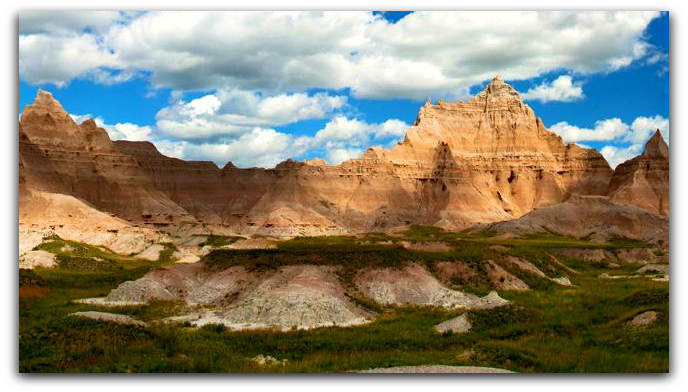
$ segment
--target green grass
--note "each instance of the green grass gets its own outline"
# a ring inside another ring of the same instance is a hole
[[[651,246],[643,241],[631,239],[622,236],[614,235],[609,240],[610,247],[617,248],[619,247],[624,248],[646,248]]]
[[[355,269],[360,269],[366,267],[398,267],[407,262],[414,260],[415,253],[400,247],[375,247],[367,248],[361,247],[357,248],[336,245],[327,248],[319,247],[307,247],[301,250],[217,250],[210,253],[204,258],[207,268],[219,270],[235,266],[244,266],[251,270],[258,270],[273,269],[289,265],[307,264],[316,265],[335,265]]]
[[[244,237],[233,236],[213,235],[209,235],[206,240],[198,245],[202,247],[204,246],[221,247],[225,246],[230,245],[243,238]]]
[[[354,272],[363,267],[398,267],[410,262],[424,262],[432,272],[437,261],[461,261],[480,269],[486,260],[493,260],[531,285],[532,291],[499,293],[512,302],[509,307],[468,312],[474,329],[464,334],[440,334],[433,331],[433,325],[463,313],[434,308],[385,307],[352,293],[352,300],[379,315],[369,324],[346,328],[322,328],[306,331],[232,331],[213,325],[197,329],[153,323],[147,328],[118,325],[66,316],[71,312],[100,309],[94,306],[71,303],[72,299],[105,295],[123,281],[139,278],[151,268],[169,264],[168,260],[152,263],[114,255],[103,249],[73,244],[74,252],[62,252],[63,257],[81,258],[98,257],[111,263],[93,269],[68,266],[19,273],[24,286],[49,287],[48,296],[19,297],[19,370],[23,372],[341,372],[378,367],[431,364],[491,366],[522,372],[667,372],[669,368],[669,284],[646,279],[608,280],[595,277],[605,268],[601,265],[560,259],[564,264],[581,272],[570,276],[575,286],[562,287],[515,269],[503,260],[502,253],[490,248],[495,243],[490,236],[478,236],[414,227],[400,238],[427,241],[441,240],[453,245],[454,251],[436,253],[414,252],[395,245],[360,244],[366,237],[321,237],[288,241],[275,250],[220,250],[211,252],[206,258],[209,268],[220,269],[235,265],[261,270],[302,263],[340,266],[340,278],[345,287],[352,288]],[[548,262],[548,252],[562,243],[580,245],[584,240],[542,236],[508,243],[510,254],[527,259],[550,276],[564,273],[561,268]],[[125,307],[108,310],[150,321],[177,314],[183,305],[179,303],[158,301],[143,307]],[[626,322],[645,310],[657,310],[663,314],[654,325],[644,328],[628,328]],[[286,365],[260,366],[249,359],[259,354],[287,360]],[[483,292],[491,288],[480,272],[477,280],[469,282],[462,289]],[[378,233],[369,236],[377,241],[387,241],[387,236]],[[56,240],[45,246],[61,254]],[[609,245],[619,247],[638,245],[625,242]],[[621,267],[621,272],[631,271],[635,265]]]
[[[28,269],[19,269],[19,286],[42,286],[44,287],[48,285],[48,281],[44,279],[39,275],[32,270]]]
[[[44,250],[66,258],[100,259],[110,262],[115,262],[123,260],[134,260],[132,258],[119,255],[105,248],[86,244],[74,241],[65,240],[57,236],[52,236],[36,247],[35,250]]]
[[[172,262],[173,261],[173,254],[177,251],[178,251],[177,247],[172,243],[167,242],[169,243],[164,243],[160,244],[165,247],[161,252],[160,250],[158,261],[161,263],[167,264]]]

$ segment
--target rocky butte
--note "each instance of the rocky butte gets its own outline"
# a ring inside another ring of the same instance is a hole
[[[611,180],[609,194],[612,201],[624,204],[633,204],[652,212],[663,215],[669,215],[669,193],[670,189],[669,178],[669,149],[658,129],[653,137],[648,141],[642,154],[617,166]]]
[[[138,246],[162,233],[178,235],[211,232],[283,236],[337,234],[393,230],[413,224],[432,225],[454,230],[512,220],[589,197],[604,201],[607,207],[632,220],[650,213],[668,234],[669,186],[668,149],[659,132],[651,139],[642,155],[620,165],[614,172],[598,151],[566,143],[547,129],[515,89],[496,76],[484,90],[466,102],[426,102],[402,142],[389,150],[378,147],[369,148],[362,157],[334,166],[319,160],[299,162],[288,160],[271,169],[237,168],[230,163],[221,168],[210,162],[189,162],[164,156],[149,142],[112,141],[91,119],[77,124],[49,92],[40,91],[33,104],[25,106],[19,125],[19,204],[20,241],[38,232],[58,231],[60,235],[119,249]]]

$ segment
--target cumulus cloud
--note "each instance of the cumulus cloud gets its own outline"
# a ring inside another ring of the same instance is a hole
[[[381,123],[370,123],[356,119],[350,119],[343,116],[336,116],[317,132],[311,141],[311,149],[323,151],[329,162],[335,164],[361,155],[362,151],[376,141],[391,139],[390,143],[396,143],[405,133],[409,125],[399,119],[391,119]]]
[[[400,120],[395,119],[391,119],[384,122],[376,129],[375,134],[375,139],[382,139],[391,137],[397,139],[405,135],[409,127],[409,125],[404,122]]]
[[[273,167],[278,163],[288,158],[303,155],[308,147],[308,138],[304,137],[294,138],[293,136],[270,129],[256,128],[254,130],[234,140],[214,142],[205,141],[198,143],[186,141],[158,140],[153,142],[164,155],[190,160],[212,160],[219,166],[223,166],[230,161],[238,167]]]
[[[363,150],[359,148],[334,148],[327,152],[327,161],[331,164],[339,164],[347,160],[358,158],[363,154]]]
[[[240,136],[258,127],[265,127],[283,125],[305,120],[325,118],[346,104],[347,98],[343,96],[331,96],[325,93],[310,95],[302,93],[263,96],[255,92],[236,90],[221,90],[213,94],[209,94],[187,102],[180,99],[171,105],[160,110],[156,116],[156,125],[161,132],[169,136],[184,140],[205,139],[221,136]]]
[[[73,78],[95,72],[104,67],[120,67],[121,63],[117,60],[115,55],[108,52],[96,36],[89,34],[74,34],[67,36],[54,36],[41,34],[19,35],[19,76],[25,81],[36,84],[47,83],[52,83],[58,86],[63,86]]]
[[[549,83],[544,83],[527,91],[521,95],[524,100],[536,100],[542,102],[557,101],[568,102],[584,98],[583,90],[580,83],[574,83],[572,77],[568,75],[563,75]]]
[[[104,127],[108,132],[113,140],[143,141],[149,141],[153,133],[151,126],[142,126],[131,123],[118,123],[113,125],[105,125]]]
[[[226,136],[213,139],[190,139],[182,140],[165,136],[152,141],[163,154],[178,158],[196,160],[213,160],[219,167],[230,161],[240,167],[273,167],[284,159],[304,157],[306,153],[317,153],[333,165],[357,157],[374,141],[391,139],[395,142],[409,126],[396,118],[377,124],[349,118],[339,115],[332,119],[313,136],[294,136],[268,128],[255,127],[251,131],[231,137]]]
[[[409,125],[397,119],[391,119],[381,123],[369,123],[356,119],[350,119],[337,112],[346,106],[347,98],[343,96],[333,96],[326,93],[307,94],[303,93],[283,94],[267,96],[260,93],[240,90],[220,90],[188,101],[183,100],[180,94],[173,93],[171,97],[174,102],[157,113],[155,127],[137,127],[133,124],[106,125],[101,118],[100,124],[106,128],[113,139],[152,140],[164,155],[193,160],[212,160],[221,167],[229,161],[240,167],[271,167],[285,159],[303,157],[308,152],[319,153],[333,164],[357,156],[373,142],[397,141],[404,134]],[[311,136],[295,136],[270,128],[299,121],[331,117],[321,129]]]
[[[56,26],[41,30],[36,15],[20,13],[20,54],[21,78],[31,83],[52,82],[60,85],[104,67],[116,70],[125,75],[149,72],[153,86],[184,90],[232,90],[267,91],[283,93],[304,91],[315,88],[339,90],[349,88],[355,96],[366,98],[423,98],[430,93],[437,97],[461,95],[468,88],[500,74],[509,80],[524,80],[557,70],[567,70],[580,74],[612,71],[658,53],[646,41],[643,33],[651,20],[660,15],[656,12],[551,12],[479,12],[471,11],[413,12],[394,24],[370,12],[218,12],[152,12],[125,16],[108,14],[91,29],[78,32],[84,18],[62,22],[69,34],[55,35]],[[84,61],[74,61],[73,44],[81,44]],[[51,12],[51,19],[61,20],[57,12]]]
[[[20,11],[18,21],[19,34],[51,33],[56,34],[75,33],[80,33],[87,29],[91,30],[98,33],[103,33],[110,29],[114,23],[125,21],[128,17],[128,13],[115,11]]]
[[[359,155],[372,143],[390,145],[401,139],[408,125],[397,119],[375,124],[342,115],[349,95],[361,98],[387,99],[392,98],[465,98],[470,88],[500,73],[506,80],[524,80],[552,72],[564,72],[576,75],[613,71],[640,61],[658,63],[667,57],[646,42],[645,29],[658,12],[413,12],[394,24],[368,11],[336,12],[204,12],[88,13],[52,11],[48,12],[22,12],[19,16],[19,77],[27,83],[64,85],[76,78],[87,78],[95,82],[110,85],[145,76],[152,94],[160,88],[172,88],[170,104],[157,113],[155,127],[127,123],[103,124],[113,139],[152,140],[166,154],[187,159],[211,159],[221,165],[230,159],[240,166],[271,166],[284,159],[317,152],[334,164]],[[615,148],[628,148],[647,136],[651,127],[660,127],[668,140],[668,120],[659,116],[638,118],[630,126],[617,119],[602,120],[589,130],[562,122],[551,127],[568,141],[611,141]],[[523,97],[543,101],[565,101],[583,98],[582,86],[566,75],[527,91]],[[312,136],[298,137],[275,130],[279,126],[312,119],[329,119],[325,126]],[[211,91],[193,100],[183,100],[185,91]],[[313,90],[346,91],[342,93],[313,93]]]
[[[560,135],[565,142],[578,142],[582,141],[597,142],[607,142],[612,143],[602,146],[600,152],[614,169],[618,164],[642,153],[645,144],[658,128],[666,142],[669,143],[669,120],[659,115],[652,117],[636,117],[630,126],[617,118],[596,121],[594,129],[576,127],[565,122],[562,122],[554,125],[548,129]]]
[[[131,123],[125,123],[107,124],[102,117],[94,117],[90,115],[81,115],[69,114],[75,122],[79,124],[88,119],[93,118],[97,126],[105,129],[109,136],[113,140],[144,141],[149,141],[154,134],[153,128],[149,126],[143,126]]]
[[[623,162],[633,158],[641,153],[643,148],[643,144],[635,144],[625,147],[620,147],[611,145],[605,146],[599,151],[605,158],[612,168],[616,168],[619,164]]]
[[[550,130],[561,136],[565,143],[583,141],[606,141],[613,140],[628,134],[629,130],[628,125],[624,123],[618,118],[596,121],[594,129],[586,128],[582,128],[563,122],[557,123],[550,127]]]
[[[658,128],[666,142],[669,143],[670,136],[669,129],[669,120],[661,116],[657,115],[653,117],[638,117],[631,123],[631,132],[627,134],[624,140],[635,144],[642,143],[650,138]]]
[[[354,145],[361,145],[366,143],[370,138],[370,134],[374,132],[374,127],[367,123],[356,119],[349,119],[343,116],[337,116],[325,125],[325,127],[317,132],[313,140],[314,145],[323,145],[329,143],[346,143]]]

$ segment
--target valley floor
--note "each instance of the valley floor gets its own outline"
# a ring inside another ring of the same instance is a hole
[[[58,267],[19,271],[19,371],[24,372],[352,372],[389,367],[431,365],[492,367],[517,372],[669,372],[669,282],[652,271],[637,272],[644,264],[631,262],[582,261],[574,250],[555,258],[549,257],[560,249],[619,251],[645,246],[637,242],[621,240],[601,244],[566,237],[544,236],[502,240],[491,236],[448,233],[426,228],[415,228],[395,238],[386,236],[299,238],[286,242],[261,259],[261,265],[246,265],[250,269],[270,269],[289,264],[294,251],[330,255],[335,251],[365,249],[370,252],[389,252],[402,242],[411,243],[402,254],[410,260],[379,260],[391,269],[417,262],[442,280],[440,263],[468,263],[477,273],[469,279],[445,281],[450,288],[481,295],[497,288],[501,297],[510,301],[509,306],[469,310],[430,307],[385,305],[351,294],[353,302],[375,315],[369,323],[348,327],[325,327],[306,330],[255,330],[233,331],[218,323],[193,328],[189,323],[173,324],[158,321],[179,314],[185,306],[181,301],[152,301],[145,305],[110,308],[73,302],[79,298],[102,297],[125,281],[139,279],[152,268],[173,265],[171,245],[158,262],[119,256],[98,248],[71,243],[69,254],[58,252]],[[488,260],[529,286],[531,290],[498,290],[500,280],[489,279]],[[128,325],[71,316],[74,312],[111,311],[145,322]],[[473,328],[464,333],[436,332],[435,325],[466,313]],[[314,256],[308,260],[322,260],[340,266],[339,279],[349,288],[352,270],[366,265],[347,265],[348,259],[333,260]],[[530,262],[548,275],[544,277],[518,269],[504,261],[514,256]],[[647,311],[657,312],[655,321],[643,326],[630,326],[631,320]],[[241,263],[243,259],[223,258],[224,250],[214,253],[214,263]],[[565,274],[572,285],[557,284],[554,277]],[[44,244],[42,250],[55,250]],[[435,242],[449,246],[430,246]]]

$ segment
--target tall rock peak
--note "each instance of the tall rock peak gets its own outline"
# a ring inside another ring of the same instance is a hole
[[[49,93],[40,93],[35,104],[27,106],[21,120],[20,153],[26,189],[38,189],[73,195],[100,209],[138,223],[173,227],[180,222],[198,222],[236,227],[258,233],[283,235],[340,233],[344,230],[369,231],[414,224],[437,224],[449,228],[461,228],[479,222],[494,222],[518,217],[539,207],[561,202],[571,194],[606,194],[611,170],[600,154],[592,150],[564,146],[560,138],[545,129],[514,89],[496,77],[482,93],[467,102],[430,102],[421,108],[418,121],[408,131],[404,142],[389,150],[379,147],[369,148],[362,157],[336,165],[326,165],[320,161],[305,163],[286,161],[271,169],[239,169],[228,163],[223,170],[209,162],[188,162],[163,156],[150,142],[110,141],[105,130],[88,120],[78,126]]]
[[[88,119],[78,125],[60,103],[49,91],[39,90],[33,103],[24,107],[20,121],[21,128],[26,137],[41,147],[50,146],[57,148],[89,148],[93,151],[110,150],[111,142],[107,133],[103,128],[98,127],[94,120]]]
[[[50,92],[40,89],[39,88],[35,99],[31,106],[36,109],[42,109],[54,113],[59,113],[61,114],[66,112],[60,103],[54,97]]]
[[[474,99],[488,99],[488,100],[507,104],[521,106],[526,106],[523,102],[518,91],[504,81],[498,74],[487,86],[484,90],[477,95]]]
[[[611,179],[610,184],[609,196],[613,202],[632,205],[642,208],[657,214],[669,215],[670,180],[669,175],[669,149],[658,129],[653,137],[648,141],[642,154],[617,166]]]
[[[648,141],[645,146],[644,150],[642,154],[645,157],[669,157],[669,151],[668,146],[665,141],[658,128],[655,133]]]

